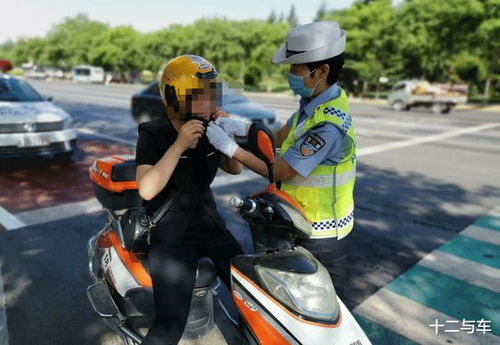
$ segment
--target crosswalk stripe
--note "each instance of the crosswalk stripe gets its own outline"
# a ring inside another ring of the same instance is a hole
[[[422,259],[418,264],[433,270],[467,282],[490,290],[500,294],[500,285],[498,281],[500,276],[500,270],[484,265],[478,264],[472,261],[468,260],[437,250]]]
[[[406,297],[398,294],[385,288],[383,288],[354,309],[354,313],[358,314],[368,319],[392,330],[420,344],[444,345],[455,344],[480,345],[496,345],[500,343],[500,337],[490,333],[483,334],[481,333],[467,334],[466,332],[450,333],[445,333],[442,328],[437,335],[434,327],[429,327],[437,318],[441,324],[448,320],[457,320],[451,316],[433,309],[425,306]],[[448,292],[441,292],[444,294]]]
[[[477,240],[467,236],[457,235],[437,249],[442,251],[482,264],[498,269],[500,269],[500,251],[500,247],[491,243]]]
[[[500,216],[491,213],[484,216],[477,220],[474,224],[494,231],[499,231],[500,233]]]
[[[500,287],[498,283],[500,275],[498,232],[493,228],[500,224],[500,206],[479,219],[456,236],[426,256],[410,269],[378,291],[356,308],[354,312],[370,321],[375,322],[421,344],[500,344]],[[490,321],[490,332],[469,334],[465,331],[435,334],[435,328],[428,326],[437,319],[441,323],[465,320],[476,322],[482,319]]]
[[[470,237],[474,239],[491,243],[500,246],[500,232],[491,230],[475,225],[471,225],[461,232],[461,235]]]
[[[496,312],[500,309],[500,299],[497,293],[438,272],[420,265],[416,265],[383,288],[408,298],[415,302],[438,311],[459,320],[463,318],[467,320],[479,320],[483,318],[486,320],[491,320],[492,326],[492,332],[500,336],[500,313]]]

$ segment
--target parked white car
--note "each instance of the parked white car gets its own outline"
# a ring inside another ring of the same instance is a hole
[[[83,65],[81,66],[76,66],[72,68],[72,79],[74,82],[85,83],[104,83],[105,79],[105,76],[103,68],[99,67]]]
[[[76,147],[77,133],[70,115],[63,110],[44,98],[25,81],[9,75],[0,73],[0,159],[29,156],[44,156],[66,160],[70,158]]]

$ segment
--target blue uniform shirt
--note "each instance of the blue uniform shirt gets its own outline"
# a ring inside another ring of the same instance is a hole
[[[319,165],[333,165],[337,164],[346,156],[350,149],[351,143],[349,137],[337,127],[330,123],[323,123],[310,129],[299,138],[294,145],[287,150],[282,157],[289,165],[303,177],[308,177],[313,170]],[[316,107],[340,96],[341,92],[340,87],[335,83],[316,97],[312,99],[308,97],[302,97],[300,101],[298,125],[302,122],[314,115]],[[292,115],[286,123],[288,127],[292,128],[294,115]]]

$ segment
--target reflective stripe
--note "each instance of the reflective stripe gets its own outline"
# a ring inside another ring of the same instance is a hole
[[[356,166],[354,165],[352,169],[344,173],[340,174],[336,174],[336,187],[341,186],[351,182],[355,177],[356,173]]]
[[[302,123],[297,126],[293,134],[296,140],[298,139],[306,132],[305,125],[307,121],[303,121]]]
[[[320,175],[312,175],[306,178],[303,177],[299,174],[297,174],[283,181],[283,183],[293,186],[299,187],[320,188],[326,188],[334,186],[334,174]],[[335,179],[336,183],[336,186],[344,185],[350,182],[355,176],[356,172],[355,167],[349,171],[342,174],[337,174]]]
[[[315,231],[328,231],[336,228],[337,221],[336,223],[336,221],[333,217],[332,219],[324,220],[317,222],[312,222],[311,224],[314,232]],[[338,221],[338,228],[336,229],[340,230],[344,228],[350,224],[353,220],[354,219],[353,214],[353,209],[349,214]]]

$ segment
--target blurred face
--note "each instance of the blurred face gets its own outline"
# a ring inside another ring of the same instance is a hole
[[[191,113],[194,115],[199,116],[205,119],[205,120],[209,120],[212,113],[216,111],[217,102],[218,94],[218,90],[217,86],[215,82],[208,82],[204,84],[203,89],[198,89],[192,90],[191,95]]]

